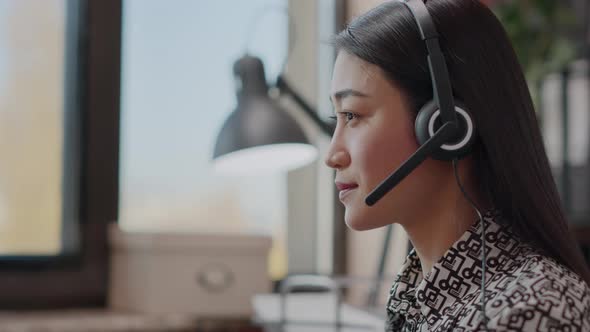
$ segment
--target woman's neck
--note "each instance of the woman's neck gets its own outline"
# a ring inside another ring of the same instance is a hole
[[[463,210],[449,211],[441,211],[409,226],[404,227],[420,259],[424,276],[429,273],[432,267],[445,253],[469,228],[475,220],[473,209],[469,205],[470,211],[458,212]]]
[[[456,183],[448,185],[446,189],[439,192],[439,198],[433,201],[429,208],[420,213],[417,213],[413,219],[403,222],[402,225],[406,231],[420,259],[422,267],[423,275],[428,274],[434,265],[446,252],[473,224],[479,217],[477,213],[466,198],[465,198]],[[475,195],[475,191],[470,189],[473,187],[462,182],[471,199],[475,201],[482,214],[490,208],[489,204],[483,202],[479,197]]]

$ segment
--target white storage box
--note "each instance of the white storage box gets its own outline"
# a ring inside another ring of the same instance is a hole
[[[267,236],[253,235],[225,235],[173,233],[139,233],[122,231],[114,223],[109,230],[111,253],[109,291],[109,305],[111,309],[150,313],[183,313],[209,318],[250,318],[253,312],[251,301],[254,294],[270,292],[271,284],[268,274],[268,255],[271,245],[271,238]]]

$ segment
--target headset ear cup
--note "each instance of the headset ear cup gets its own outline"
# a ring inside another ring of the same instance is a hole
[[[476,137],[477,137],[475,123],[471,114],[462,103],[455,101],[456,110],[460,128],[460,133],[452,141],[447,143],[435,150],[431,156],[433,159],[450,161],[455,158],[461,159],[470,153]],[[440,113],[436,104],[433,100],[423,106],[418,113],[415,122],[415,134],[418,142],[421,146],[430,138],[439,127],[439,119]]]

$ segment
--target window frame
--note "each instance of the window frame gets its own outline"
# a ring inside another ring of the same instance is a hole
[[[66,114],[75,116],[67,119],[65,125],[76,127],[79,140],[65,143],[67,148],[72,148],[79,167],[72,171],[76,182],[63,184],[74,188],[68,199],[76,204],[79,248],[75,253],[56,256],[18,256],[6,257],[0,264],[0,309],[39,309],[71,307],[105,306],[108,289],[109,248],[107,234],[108,224],[117,220],[118,207],[119,165],[120,84],[122,8],[122,0],[78,0],[73,7],[79,7],[78,67],[75,71],[77,87],[71,87],[72,81],[66,79],[67,91],[78,90],[74,103],[66,102],[67,107],[78,107],[73,111],[66,109]],[[68,1],[68,11],[73,4]],[[72,97],[66,91],[66,98]],[[70,203],[64,202],[64,208]]]
[[[304,273],[315,273],[325,275],[341,275],[346,273],[347,240],[346,227],[343,221],[344,209],[333,186],[335,172],[324,166],[321,157],[312,164],[289,172],[287,176],[287,214],[286,219],[288,275]],[[289,29],[295,29],[289,33],[291,49],[286,69],[282,74],[297,93],[305,100],[314,107],[321,120],[333,114],[332,107],[327,97],[330,89],[331,71],[336,55],[335,49],[325,41],[344,27],[348,4],[347,0],[331,0],[309,3],[296,0],[288,0]],[[306,117],[302,116],[298,106],[290,103],[290,97],[285,97],[287,107],[296,110],[291,114],[297,118],[312,142],[318,148],[320,157],[327,151],[330,138],[323,133]],[[302,238],[308,239],[302,242]]]

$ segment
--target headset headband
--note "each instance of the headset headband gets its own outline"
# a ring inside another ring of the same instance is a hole
[[[406,1],[400,0],[411,12],[417,24],[422,40],[425,42],[428,54],[428,62],[433,89],[433,97],[440,111],[443,122],[451,122],[458,125],[455,109],[454,101],[448,72],[445,60],[440,48],[439,41],[439,37],[431,17],[424,3],[420,0],[410,0]]]

